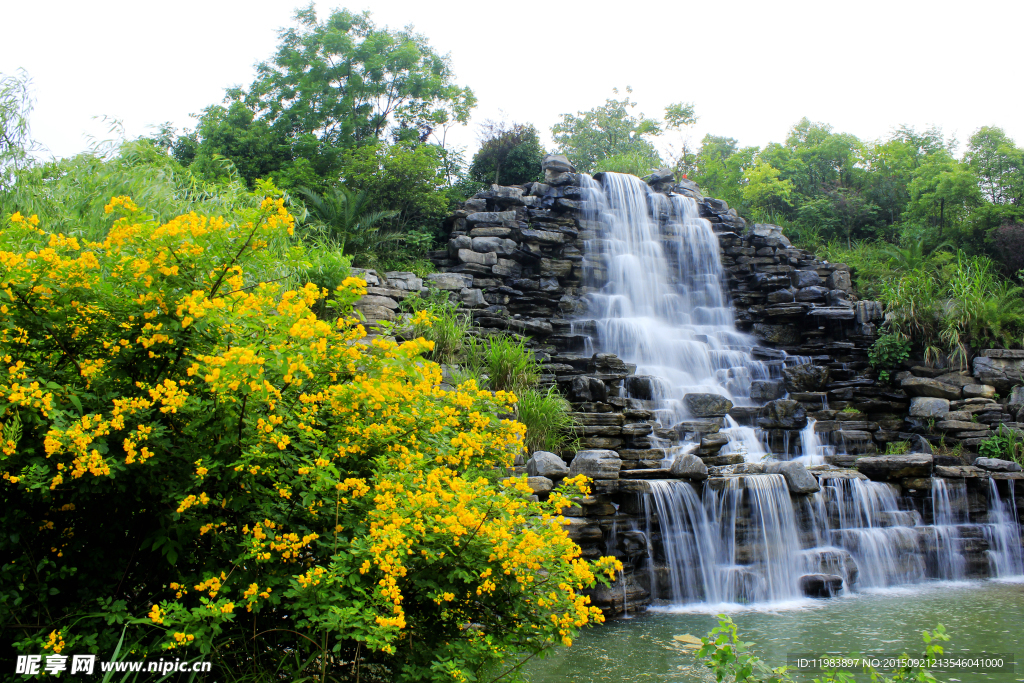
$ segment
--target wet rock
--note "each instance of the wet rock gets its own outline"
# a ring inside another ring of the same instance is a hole
[[[818,598],[828,598],[836,596],[843,589],[843,578],[837,575],[821,574],[808,574],[800,577],[799,582],[801,592],[807,597]]]
[[[807,364],[803,364],[783,369],[786,389],[790,392],[816,392],[824,390],[829,381],[830,373],[828,367]]]
[[[915,396],[911,401],[909,410],[909,414],[915,417],[941,419],[949,412],[950,404],[949,400],[944,398],[938,398],[927,396]]]
[[[657,381],[655,377],[643,375],[631,375],[626,378],[624,383],[627,394],[631,397],[643,400],[653,400],[659,393],[657,390]]]
[[[799,289],[794,297],[796,301],[820,301],[825,299],[829,291],[826,287],[818,286],[812,286]]]
[[[1015,462],[1000,459],[990,458],[977,458],[973,464],[977,467],[990,471],[1001,472],[1018,472],[1022,471],[1021,466]]]
[[[755,380],[751,382],[750,391],[750,398],[755,401],[767,401],[781,398],[785,395],[786,391],[782,380]]]
[[[777,461],[765,463],[765,472],[771,474],[782,474],[786,481],[790,492],[796,494],[807,494],[817,492],[821,489],[817,479],[811,475],[802,463],[791,461]]]
[[[758,420],[758,425],[764,429],[800,429],[807,425],[806,412],[799,402],[786,399],[780,399],[769,402],[765,405]]]
[[[824,284],[822,279],[815,270],[798,270],[791,273],[791,281],[793,286],[799,289],[815,286],[820,286]]]
[[[570,476],[583,474],[593,479],[618,479],[622,461],[614,450],[595,449],[593,450],[582,450],[577,452],[570,465]]]
[[[960,399],[961,393],[959,389],[936,379],[912,376],[904,379],[901,383],[901,386],[906,393],[911,396],[923,396],[948,399]]]
[[[855,461],[855,467],[862,473],[874,480],[888,480],[918,477],[930,477],[934,458],[930,455],[922,454],[909,454],[907,455],[886,455],[861,458]]]
[[[526,470],[529,476],[534,477],[546,477],[550,479],[561,479],[568,475],[569,469],[562,458],[553,453],[542,451],[535,451],[526,463]]]
[[[786,345],[791,344],[798,344],[800,340],[799,330],[793,325],[776,325],[761,323],[756,323],[753,327],[753,332],[755,336],[765,341],[773,343]]]
[[[679,439],[683,439],[688,434],[713,434],[718,433],[723,424],[722,418],[710,418],[684,421],[673,425],[672,430],[677,434]]]
[[[693,393],[684,395],[684,403],[691,415],[699,418],[710,417],[719,417],[727,415],[733,406],[733,402],[721,395],[706,393]]]
[[[704,480],[708,478],[708,472],[707,465],[699,458],[691,454],[683,454],[677,456],[671,465],[670,472],[671,476],[696,480]]]

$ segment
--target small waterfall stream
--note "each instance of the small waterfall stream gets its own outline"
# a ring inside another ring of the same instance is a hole
[[[802,597],[802,579],[817,573],[842,577],[844,588],[884,588],[935,579],[955,580],[978,575],[1005,577],[1024,575],[1016,500],[1003,500],[994,479],[986,493],[987,513],[972,521],[966,483],[935,478],[925,508],[933,523],[926,524],[919,509],[893,485],[854,478],[821,478],[819,493],[794,498],[780,473],[719,477],[698,487],[685,480],[649,481],[650,493],[641,497],[652,595],[675,605],[777,603]],[[761,361],[754,358],[755,339],[737,330],[727,296],[717,236],[689,197],[656,193],[637,177],[606,172],[597,179],[582,177],[582,227],[592,234],[585,241],[585,299],[590,320],[577,323],[595,330],[592,351],[610,352],[637,366],[636,374],[649,378],[643,401],[664,428],[692,418],[683,397],[690,392],[723,395],[739,406],[751,406],[750,385],[754,379],[779,379],[785,364],[810,361],[781,354],[778,360]],[[725,416],[723,432],[730,438],[723,452],[742,453],[749,464],[772,458],[757,432]],[[800,433],[800,461],[807,466],[822,465],[837,449],[821,440],[812,418]],[[677,454],[696,446],[650,439],[669,451],[666,467]],[[970,558],[987,557],[985,572]]]

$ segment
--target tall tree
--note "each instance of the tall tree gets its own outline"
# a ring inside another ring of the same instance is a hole
[[[1024,204],[1024,150],[1017,147],[1001,128],[985,126],[971,136],[964,159],[979,178],[981,188],[988,200],[994,204]]]
[[[608,157],[630,155],[648,160],[651,169],[662,165],[661,157],[651,141],[663,132],[664,124],[659,120],[646,118],[642,112],[637,115],[632,114],[638,103],[630,100],[631,88],[627,87],[625,97],[621,100],[610,98],[601,106],[574,114],[562,114],[562,120],[552,127],[553,138],[559,148],[581,172],[591,172],[599,161]],[[677,103],[666,107],[666,119],[670,127],[688,125],[696,120],[692,103]],[[616,87],[612,94],[620,94]]]
[[[254,173],[277,172],[283,180],[306,180],[311,172],[328,184],[336,178],[342,150],[389,140],[427,142],[432,136],[439,140],[448,126],[466,122],[476,101],[471,89],[456,85],[448,57],[437,54],[424,37],[407,28],[399,31],[376,27],[367,11],[359,15],[346,10],[337,10],[321,23],[312,5],[296,12],[296,26],[282,30],[276,56],[258,66],[256,80],[246,89],[237,88],[227,91],[226,106],[208,108],[200,118],[192,151],[184,144],[181,154],[213,159],[218,155],[231,159],[251,184]],[[292,169],[303,158],[308,168]]]
[[[30,89],[31,82],[26,72],[20,70],[17,76],[5,76],[0,73],[0,190],[6,189],[12,182],[14,173],[25,165],[30,158],[30,152],[34,147],[30,134],[29,119],[33,104]]]
[[[909,210],[913,216],[924,220],[938,229],[937,238],[942,241],[945,227],[957,225],[964,221],[969,211],[982,201],[978,178],[969,166],[956,160],[944,150],[928,156],[915,172],[908,188],[910,197]]]

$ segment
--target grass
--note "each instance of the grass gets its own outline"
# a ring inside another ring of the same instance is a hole
[[[531,387],[518,393],[517,417],[527,428],[524,445],[527,454],[542,450],[559,454],[567,450],[576,450],[577,439],[572,436],[573,429],[577,426],[575,419],[570,415],[571,407],[568,401],[553,387],[549,387],[545,392]]]
[[[490,337],[483,351],[483,365],[488,376],[490,388],[496,391],[509,391],[517,394],[536,384],[540,373],[539,365],[530,350],[525,347],[525,339],[506,334]]]
[[[998,432],[984,441],[979,446],[979,454],[983,457],[1010,460],[1024,466],[1024,435],[1017,431],[1000,425]]]
[[[909,441],[897,441],[895,442],[887,442],[885,452],[884,450],[884,455],[903,455],[909,453],[911,448],[911,445]]]

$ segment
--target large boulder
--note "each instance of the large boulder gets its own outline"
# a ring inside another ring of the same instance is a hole
[[[911,399],[909,414],[913,417],[941,419],[950,411],[950,404],[949,399],[926,396],[916,396]]]
[[[777,325],[762,323],[756,323],[753,327],[753,332],[756,337],[765,341],[777,344],[800,344],[800,333],[798,328],[793,325]]]
[[[733,406],[733,402],[721,395],[706,393],[692,393],[684,395],[684,403],[692,416],[700,418],[707,417],[721,417],[727,415]]]
[[[1007,411],[1012,415],[1019,416],[1022,409],[1024,409],[1024,386],[1015,386],[1012,390],[1008,399],[1007,406]]]
[[[1015,462],[1001,459],[989,458],[977,458],[974,462],[974,466],[979,467],[986,470],[1000,472],[1018,472],[1022,471],[1021,466]]]
[[[783,369],[785,385],[789,392],[815,392],[823,390],[829,381],[829,367],[807,364],[803,364]]]
[[[791,461],[765,462],[765,472],[771,474],[782,474],[786,481],[790,492],[796,494],[807,494],[817,492],[821,489],[817,479],[809,473],[802,463]]]
[[[842,589],[843,585],[843,578],[837,575],[821,574],[808,574],[800,577],[799,582],[801,592],[807,597],[818,598],[828,598],[836,596]]]
[[[681,454],[676,457],[671,466],[670,471],[670,476],[698,480],[704,480],[708,478],[708,470],[706,464],[699,458],[692,454]]]
[[[527,485],[532,489],[535,494],[546,493],[550,492],[554,487],[554,482],[549,478],[541,476],[529,476],[527,479]]]
[[[959,388],[934,379],[912,376],[906,378],[901,382],[901,386],[906,393],[911,396],[922,396],[949,399],[958,399],[962,396]]]
[[[622,461],[614,450],[594,449],[592,450],[584,450],[577,452],[570,465],[569,472],[572,477],[581,474],[595,480],[618,479]]]
[[[563,478],[569,474],[569,468],[561,457],[553,453],[542,451],[535,451],[531,457],[526,463],[526,468],[527,472],[530,477],[546,477],[550,479],[558,479]]]
[[[768,403],[762,408],[761,415],[758,419],[758,425],[764,429],[800,429],[807,425],[806,412],[799,402],[787,399],[779,399]]]
[[[1016,350],[994,350],[990,349],[982,352],[983,355],[976,357],[973,362],[973,375],[980,383],[990,385],[1003,394],[1010,392],[1014,385],[1021,384],[1024,379],[1024,351]]]
[[[934,456],[925,454],[909,454],[907,455],[887,455],[859,458],[854,463],[856,468],[871,479],[880,481],[931,476]]]

